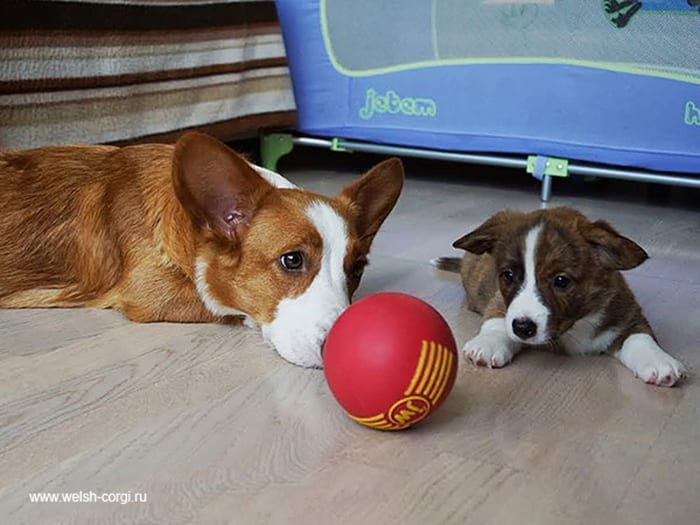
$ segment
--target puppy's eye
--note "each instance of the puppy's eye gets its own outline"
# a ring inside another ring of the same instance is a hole
[[[513,271],[509,269],[510,270],[506,270],[501,273],[501,277],[504,282],[506,285],[510,285],[514,283],[515,279],[515,275]]]
[[[368,261],[364,259],[358,259],[354,264],[351,270],[351,277],[357,279],[361,278],[366,267],[368,263]]]
[[[565,275],[557,275],[554,279],[553,283],[555,288],[564,289],[568,287],[571,281],[570,278]]]
[[[302,253],[298,251],[289,252],[282,255],[279,260],[280,264],[284,270],[291,272],[298,272],[304,269],[304,257]]]

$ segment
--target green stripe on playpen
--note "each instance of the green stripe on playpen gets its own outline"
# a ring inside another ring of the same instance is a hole
[[[320,0],[320,13],[322,34],[327,54],[335,70],[346,76],[353,77],[366,77],[430,67],[465,65],[494,65],[498,64],[521,65],[569,65],[592,68],[637,75],[669,79],[700,85],[700,77],[679,73],[659,71],[631,65],[600,61],[543,57],[519,57],[440,59],[414,62],[400,65],[360,70],[351,70],[341,65],[336,55],[330,40],[327,17],[326,0]]]

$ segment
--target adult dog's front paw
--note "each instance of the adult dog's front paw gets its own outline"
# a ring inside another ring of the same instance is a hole
[[[616,357],[638,377],[646,383],[661,386],[671,387],[678,383],[687,374],[684,365],[661,349],[651,336],[644,334],[633,334],[626,339],[621,349],[617,352]]]
[[[497,334],[489,333],[481,333],[466,343],[463,348],[463,354],[467,360],[479,366],[487,366],[491,368],[500,368],[508,364],[512,359],[514,354],[510,348],[507,339],[504,341],[503,337]]]

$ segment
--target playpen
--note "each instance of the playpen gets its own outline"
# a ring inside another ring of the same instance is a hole
[[[263,155],[269,165],[294,144],[427,157],[522,168],[543,181],[542,198],[548,200],[551,189],[551,177],[578,174],[700,187],[700,14],[695,0],[615,0],[578,2],[555,0],[411,0],[391,1],[361,0],[276,0],[298,108],[298,125],[294,136],[274,135],[264,138]]]

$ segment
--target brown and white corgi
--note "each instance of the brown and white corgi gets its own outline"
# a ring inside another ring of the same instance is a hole
[[[242,320],[261,327],[263,335],[285,359],[302,366],[321,366],[321,345],[333,321],[347,307],[363,273],[372,240],[399,197],[403,182],[403,167],[398,159],[387,160],[344,188],[334,199],[300,190],[278,174],[253,165],[216,140],[200,133],[187,133],[174,145],[150,144],[125,147],[99,146],[56,146],[23,151],[0,151],[0,308],[55,307],[117,308],[133,321],[208,322]]]
[[[646,252],[633,241],[621,235],[605,221],[591,222],[578,211],[568,208],[558,208],[527,213],[508,211],[497,213],[473,231],[456,240],[452,245],[467,252],[461,261],[455,258],[439,258],[433,263],[440,268],[460,272],[470,308],[484,317],[479,334],[464,345],[463,351],[466,358],[475,364],[495,368],[504,367],[523,347],[543,345],[558,348],[569,354],[611,354],[645,382],[662,386],[674,386],[685,373],[683,365],[660,348],[649,324],[620,271],[636,267],[648,258]]]

